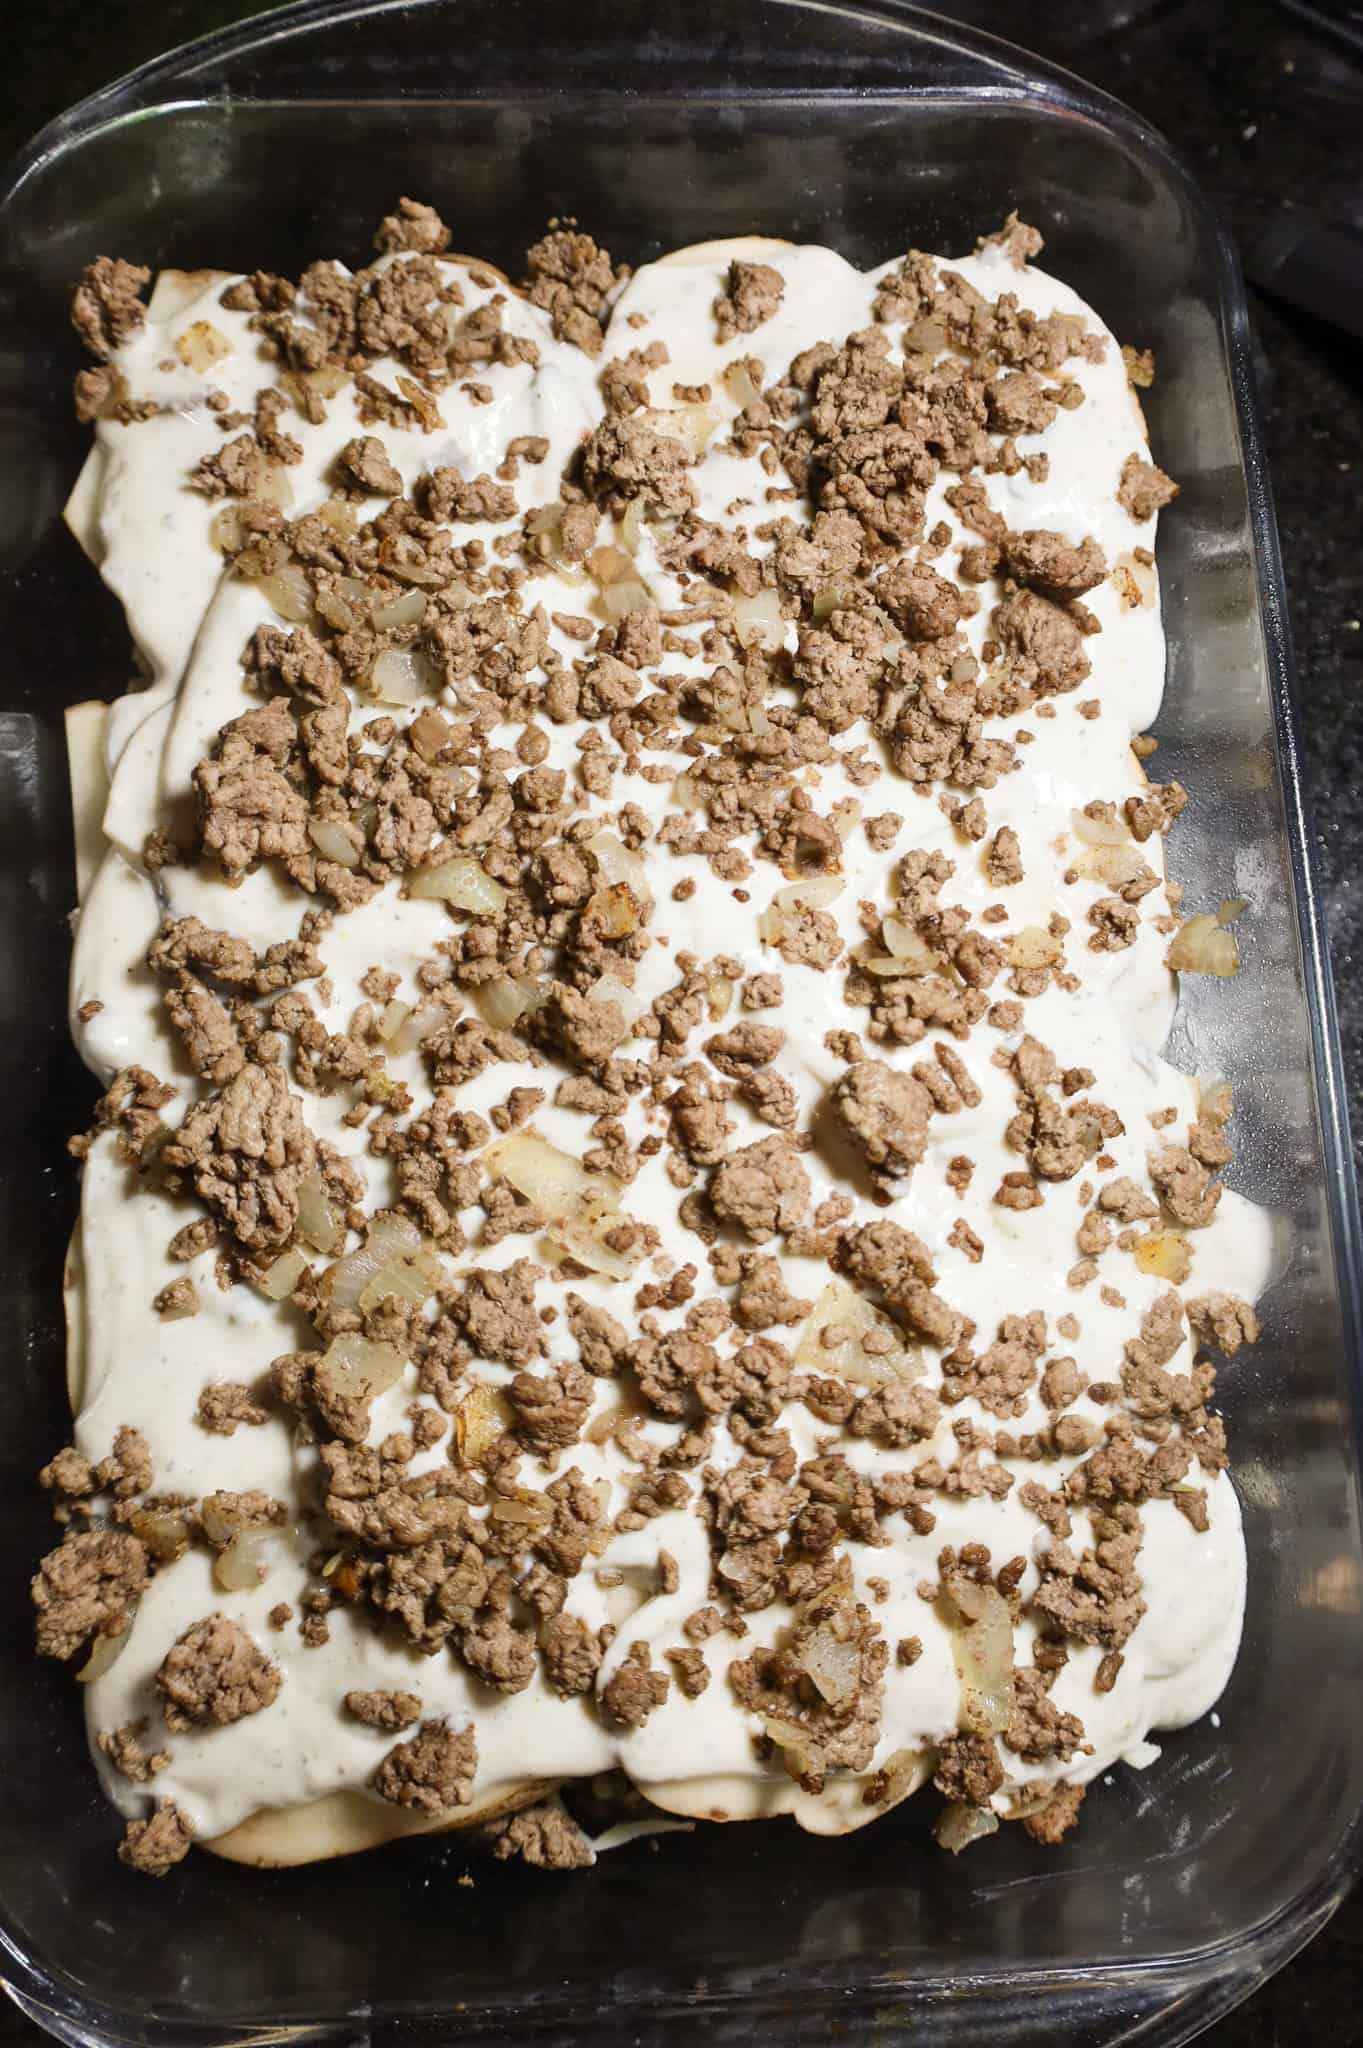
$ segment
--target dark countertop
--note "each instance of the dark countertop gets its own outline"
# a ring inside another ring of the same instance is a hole
[[[1005,33],[1127,101],[1162,130],[1192,166],[1246,250],[1285,206],[1311,207],[1324,217],[1363,226],[1359,135],[1363,125],[1363,55],[1268,0],[1061,0],[1014,0],[1012,5],[940,0],[941,11]],[[1363,944],[1363,590],[1360,586],[1360,481],[1363,477],[1363,345],[1256,293],[1253,310],[1259,383],[1296,640],[1304,749],[1314,790],[1319,875],[1328,912],[1356,1146],[1363,1135],[1363,994],[1355,958]],[[192,36],[259,11],[249,0],[146,0],[137,10],[89,5],[89,0],[47,0],[8,19],[5,57],[10,85],[0,112],[0,158],[59,110],[133,66]],[[1325,2034],[1337,2048],[1363,2044],[1363,1891],[1358,1891],[1307,1951],[1203,2039],[1216,2048],[1275,2048]],[[28,2021],[0,2005],[0,2048],[38,2039]]]

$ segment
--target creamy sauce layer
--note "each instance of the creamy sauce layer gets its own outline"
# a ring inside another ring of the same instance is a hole
[[[420,1658],[348,1607],[332,1612],[329,1642],[309,1648],[265,1617],[307,1590],[309,1537],[279,1534],[258,1591],[224,1594],[195,1550],[153,1579],[120,1658],[87,1692],[92,1732],[146,1719],[160,1747],[155,1671],[176,1637],[214,1608],[233,1616],[280,1663],[284,1681],[274,1705],[231,1726],[175,1736],[156,1785],[211,1839],[262,1807],[290,1809],[337,1790],[363,1791],[391,1740],[347,1717],[341,1699],[352,1688],[416,1691],[426,1714],[477,1727],[477,1792],[622,1768],[657,1803],[680,1813],[742,1817],[793,1811],[806,1828],[833,1833],[872,1819],[863,1780],[899,1751],[920,1752],[920,1778],[962,1714],[951,1636],[919,1592],[944,1544],[987,1543],[995,1561],[1025,1557],[1024,1604],[1051,1539],[1014,1490],[1004,1501],[939,1498],[931,1536],[888,1517],[885,1547],[848,1546],[855,1579],[888,1640],[921,1638],[918,1662],[888,1667],[877,1751],[868,1772],[811,1797],[764,1757],[724,1675],[729,1661],[775,1639],[791,1617],[780,1604],[748,1616],[749,1635],[709,1641],[710,1688],[693,1701],[676,1687],[639,1730],[609,1729],[587,1701],[558,1699],[539,1676],[519,1695],[494,1693],[447,1652]],[[115,706],[104,730],[107,850],[80,912],[71,987],[73,1030],[86,1061],[102,1078],[135,1061],[178,1085],[168,1122],[200,1096],[142,961],[162,916],[194,916],[264,947],[295,934],[305,899],[269,867],[230,890],[207,866],[143,871],[140,848],[155,825],[192,811],[190,775],[223,724],[249,707],[239,656],[253,627],[274,616],[256,587],[227,575],[208,532],[215,508],[186,487],[189,470],[221,442],[209,390],[246,412],[271,373],[242,314],[221,307],[219,277],[183,304],[171,293],[116,358],[131,390],[169,408],[142,425],[101,424],[81,521],[88,549],[119,596],[150,681]],[[854,945],[859,899],[885,904],[889,870],[908,847],[942,852],[955,864],[944,902],[1008,906],[1002,937],[1065,909],[1080,993],[1051,988],[1025,1005],[1025,1028],[1067,1066],[1089,1066],[1126,1132],[1109,1143],[1117,1168],[1144,1185],[1152,1113],[1174,1108],[1173,1139],[1198,1115],[1198,1085],[1160,1059],[1176,996],[1152,915],[1167,908],[1162,888],[1145,901],[1137,943],[1116,954],[1083,951],[1084,913],[1104,886],[1061,881],[1075,854],[1072,813],[1096,798],[1120,803],[1143,785],[1128,742],[1156,717],[1165,669],[1158,600],[1127,610],[1109,580],[1086,596],[1103,630],[1086,641],[1093,677],[1030,727],[1021,768],[985,795],[990,825],[1017,832],[1025,879],[1001,892],[945,816],[892,772],[858,789],[837,765],[810,772],[820,811],[844,796],[907,819],[889,854],[854,829],[844,847],[845,890],[829,909]],[[276,1355],[312,1341],[302,1316],[241,1286],[220,1290],[211,1251],[184,1267],[165,1248],[197,1207],[137,1185],[105,1137],[87,1163],[79,1226],[77,1448],[98,1459],[124,1423],[146,1434],[159,1491],[259,1487],[292,1504],[308,1500],[317,1460],[280,1417],[224,1439],[193,1420],[204,1386],[259,1378]],[[1081,1294],[1066,1285],[1082,1211],[1077,1180],[1048,1185],[1044,1208],[1018,1213],[995,1206],[992,1192],[1020,1160],[1002,1141],[1016,1094],[989,1054],[1011,1040],[981,1025],[960,1051],[982,1094],[978,1107],[932,1120],[927,1155],[888,1211],[822,1136],[805,1160],[815,1200],[848,1191],[859,1223],[889,1214],[929,1245],[943,1296],[991,1338],[1002,1314],[1045,1311],[1052,1354],[1072,1354],[1086,1382],[1116,1377],[1124,1345],[1166,1285],[1114,1247]],[[736,410],[721,374],[737,354],[756,354],[774,379],[800,350],[871,324],[877,281],[828,250],[745,241],[688,252],[637,271],[614,306],[605,357],[664,338],[671,360],[651,378],[653,404],[670,406],[672,383],[711,383],[720,426],[693,474],[704,517],[753,529],[774,516],[761,464],[718,447]],[[1139,1568],[1147,1607],[1110,1692],[1093,1688],[1101,1651],[1074,1645],[1051,1698],[1083,1721],[1089,1754],[1034,1766],[1005,1751],[1011,1791],[1055,1776],[1082,1783],[1211,1708],[1234,1662],[1243,1611],[1245,1560],[1235,1490],[1223,1474],[1208,1484],[1209,1531],[1199,1534],[1168,1500],[1146,1505]],[[480,370],[492,402],[444,391],[437,434],[363,428],[347,386],[318,426],[288,416],[305,458],[288,471],[295,515],[324,500],[335,453],[358,432],[377,431],[406,486],[435,465],[492,473],[513,436],[546,435],[551,451],[515,485],[521,511],[548,498],[580,439],[604,416],[597,361],[554,339],[546,314],[510,295],[504,324],[538,343],[541,363]],[[843,1069],[824,1033],[865,1024],[843,1001],[843,974],[787,965],[759,939],[756,920],[783,878],[759,861],[744,905],[701,857],[649,851],[657,910],[635,988],[644,1003],[674,983],[683,950],[783,976],[781,1071],[796,1089],[804,1130]],[[1117,503],[1117,476],[1145,433],[1115,342],[1101,360],[1067,364],[1087,400],[1046,430],[1047,478],[988,476],[988,495],[1010,525],[1098,539],[1110,562],[1154,537]],[[568,1612],[619,1626],[597,1687],[640,1640],[658,1666],[710,1592],[710,1546],[693,1510],[679,1510],[617,1537],[570,1585]],[[320,944],[333,994],[323,1021],[345,1031],[373,965],[411,978],[453,926],[443,904],[404,899],[392,888],[335,922]],[[1270,1232],[1263,1214],[1227,1192],[1212,1226],[1192,1233],[1191,1295],[1226,1289],[1251,1300],[1267,1280]],[[786,281],[780,311],[753,333],[720,345],[711,308],[735,254],[775,263]],[[1068,287],[989,248],[953,267],[990,299],[1009,289],[1036,312],[1091,313]],[[629,1214],[657,1229],[664,1258],[704,1263],[658,1154],[626,1192]],[[392,1195],[386,1166],[341,1119],[352,1097],[306,1094],[308,1123],[362,1172],[371,1209]],[[938,1439],[905,1455],[849,1439],[837,1445],[861,1471],[957,1455],[950,1425],[964,1415],[997,1427],[971,1400],[945,1409]],[[617,1446],[579,1443],[559,1461],[610,1483],[617,1510],[637,1469]],[[209,320],[233,346],[205,375],[165,365],[192,321]],[[464,1085],[460,1103],[486,1113],[517,1084],[544,1086],[544,1070],[498,1064]],[[602,817],[633,801],[656,823],[677,804],[669,783],[620,776]],[[588,1119],[547,1102],[533,1120],[545,1138],[580,1157]],[[632,1285],[595,1277],[571,1283],[637,1334]],[[546,610],[597,615],[591,587],[548,576],[533,588]],[[202,1304],[193,1321],[162,1322],[152,1298],[188,1272]],[[638,567],[662,607],[686,602],[645,531]],[[374,1404],[371,1443],[400,1428],[414,1393],[411,1376]],[[467,1263],[501,1266],[536,1249],[519,1235],[482,1250],[473,1209]],[[945,473],[930,493],[926,522],[951,526],[945,571],[968,536],[945,500]],[[794,1402],[780,1416],[803,1460],[829,1432]],[[828,1277],[814,1261],[782,1256],[789,1288],[814,1300]],[[549,725],[550,765],[575,768],[579,727]],[[147,1799],[99,1760],[108,1795],[132,1815]],[[471,309],[494,296],[465,263],[449,263]],[[388,1071],[427,1093],[420,1054],[392,1056]],[[961,1215],[986,1247],[978,1264],[947,1239]],[[947,1186],[948,1161],[964,1152],[977,1166],[964,1196]],[[737,1101],[735,1147],[770,1132]],[[989,588],[965,633],[978,653],[993,609]],[[1075,1459],[1015,1469],[1054,1488]],[[659,1125],[636,1100],[625,1115],[631,1143]],[[925,1043],[872,1051],[904,1067],[932,1052]],[[708,1462],[724,1468],[741,1453],[722,1425]],[[1044,1427],[1048,1415],[1035,1388],[1017,1433]],[[660,1591],[659,1551],[677,1560],[678,1590]],[[561,1320],[549,1334],[551,1357],[575,1355]],[[1027,1663],[1034,1623],[1016,1628],[1016,1660]],[[539,1487],[553,1475],[527,1457],[522,1481]],[[678,1426],[652,1419],[645,1434],[665,1445]],[[553,643],[568,660],[581,650],[555,626]],[[1080,1335],[1057,1339],[1055,1320],[1070,1313]],[[1090,1541],[1086,1515],[1075,1514],[1074,1549]],[[495,1385],[510,1373],[490,1363],[474,1370]],[[704,667],[668,654],[663,673]],[[1070,1412],[1105,1419],[1085,1395]],[[412,1468],[448,1457],[441,1443]],[[926,1384],[942,1380],[929,1348]]]

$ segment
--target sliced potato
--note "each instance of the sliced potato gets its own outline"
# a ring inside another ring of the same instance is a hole
[[[296,1808],[262,1808],[229,1831],[200,1845],[224,1859],[261,1868],[283,1868],[359,1853],[404,1836],[461,1830],[528,1806],[554,1789],[553,1781],[528,1781],[517,1786],[496,1788],[451,1816],[424,1816],[343,1789]]]
[[[65,731],[72,798],[73,829],[78,903],[84,903],[90,884],[107,848],[102,822],[110,790],[105,758],[104,745],[110,706],[91,700],[69,707],[65,713]]]
[[[797,246],[785,239],[753,234],[717,239],[689,245],[656,259],[657,267],[698,266],[737,260],[752,262],[767,260]]]
[[[169,321],[215,284],[225,286],[237,274],[213,269],[181,270],[170,268],[158,272],[148,302],[148,315],[154,321]]]
[[[106,459],[104,448],[97,443],[90,451],[66,502],[63,512],[64,523],[93,565],[97,567],[102,563],[105,551],[98,523],[99,504],[104,482]]]
[[[85,1386],[84,1293],[83,1253],[80,1224],[78,1220],[69,1241],[64,1270],[64,1310],[66,1334],[66,1384],[73,1416],[77,1415],[83,1403]]]

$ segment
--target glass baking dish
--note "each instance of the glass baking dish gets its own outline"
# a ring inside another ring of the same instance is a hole
[[[68,2042],[497,2041],[828,2040],[1182,2042],[1231,2006],[1320,1927],[1352,1874],[1363,1791],[1357,1223],[1322,918],[1310,874],[1281,569],[1254,413],[1245,304],[1234,258],[1208,207],[1160,140],[1116,103],[1005,46],[904,6],[702,0],[440,0],[348,7],[319,0],[190,46],[87,101],[36,139],[0,194],[0,424],[10,481],[0,514],[0,792],[2,955],[0,1283],[12,1330],[11,1415],[0,1457],[1,1612],[14,1648],[0,1676],[0,1937],[10,1995]],[[123,689],[130,661],[119,613],[58,523],[86,438],[70,415],[65,295],[80,266],[102,251],[149,263],[291,270],[318,252],[363,260],[374,221],[399,192],[430,198],[455,225],[455,244],[511,267],[551,214],[575,214],[624,259],[747,230],[829,242],[860,263],[905,249],[962,250],[1014,206],[1046,233],[1046,262],[1160,365],[1148,406],[1156,453],[1184,485],[1159,537],[1170,650],[1160,763],[1194,791],[1172,858],[1201,901],[1248,897],[1239,980],[1188,990],[1174,1042],[1181,1064],[1231,1074],[1240,1111],[1236,1182],[1278,1215],[1281,1253],[1262,1346],[1223,1375],[1252,1563],[1246,1646],[1219,1715],[1167,1741],[1155,1766],[1116,1774],[1059,1851],[1011,1829],[957,1861],[932,1849],[920,1801],[845,1841],[812,1840],[784,1822],[642,1842],[569,1879],[479,1865],[470,1890],[456,1839],[268,1876],[197,1855],[158,1886],[124,1872],[86,1754],[75,1687],[28,1655],[27,1567],[51,1539],[32,1473],[63,1436],[59,1268],[76,1192],[60,1148],[93,1092],[67,1047],[62,998],[72,869],[60,716],[64,703]]]

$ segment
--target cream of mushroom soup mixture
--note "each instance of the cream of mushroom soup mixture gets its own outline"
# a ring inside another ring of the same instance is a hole
[[[1073,1826],[1090,1782],[1213,1706],[1236,1657],[1245,1551],[1214,1392],[1217,1362],[1253,1339],[1270,1246],[1266,1217],[1226,1187],[1230,1087],[1163,1062],[1179,971],[1233,973],[1232,905],[1185,915],[1163,853],[1186,796],[1151,757],[1164,671],[1154,527],[1177,487],[1151,460],[1137,393],[1154,368],[1034,262],[1042,238],[1015,218],[957,263],[914,252],[864,274],[831,250],[753,237],[690,248],[629,273],[574,224],[551,224],[517,283],[462,255],[432,208],[403,199],[362,271],[319,260],[298,278],[148,271],[101,257],[75,291],[74,322],[95,357],[75,395],[96,436],[67,520],[125,610],[143,673],[126,697],[69,716],[82,885],[71,989],[75,1036],[100,1084],[68,1277],[73,1440],[42,1472],[62,1538],[32,1580],[39,1646],[82,1680],[94,1756],[135,1869],[163,1873],[196,1842],[241,1861],[295,1863],[430,1829],[469,1826],[493,1855],[570,1868],[595,1858],[582,1788],[637,1824],[790,1816],[816,1834],[861,1828],[931,1782],[951,1850],[1014,1820],[1048,1844]]]

